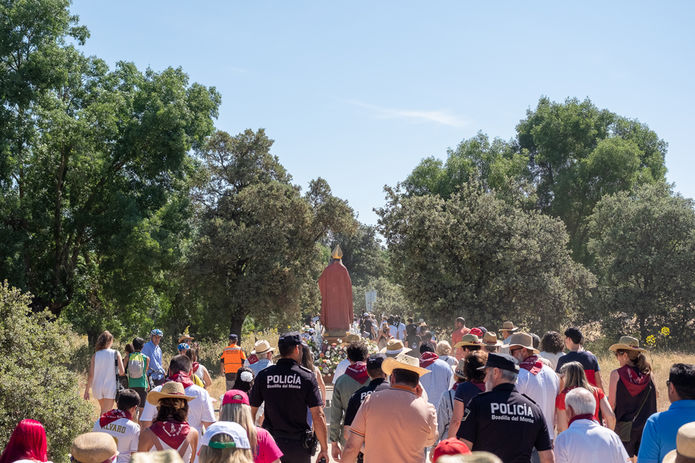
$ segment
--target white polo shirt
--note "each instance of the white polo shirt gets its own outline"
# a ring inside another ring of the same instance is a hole
[[[188,403],[189,407],[187,420],[188,424],[199,432],[202,437],[203,431],[202,422],[215,422],[214,410],[211,398],[206,390],[196,385],[192,385],[184,389],[185,395],[196,397]],[[147,401],[139,421],[147,421],[152,422],[156,416],[157,412],[156,407]],[[157,386],[152,390],[160,391],[163,386]]]
[[[130,461],[131,453],[137,452],[138,444],[139,440],[140,426],[136,423],[126,418],[120,418],[101,428],[98,420],[94,423],[93,432],[103,432],[112,436],[116,441],[119,454],[117,458],[117,463],[127,463]]]
[[[616,433],[592,420],[582,419],[573,422],[566,431],[559,434],[554,443],[555,463],[582,463],[589,462],[612,463],[625,463],[631,461],[626,452],[622,442]]]

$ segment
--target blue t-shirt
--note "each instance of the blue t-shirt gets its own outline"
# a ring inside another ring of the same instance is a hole
[[[638,459],[639,463],[658,463],[662,462],[666,454],[672,450],[676,449],[676,440],[678,429],[684,424],[695,421],[695,400],[679,400],[671,404],[668,410],[653,414],[646,422],[643,432],[638,455]]]
[[[580,363],[584,369],[588,381],[592,386],[597,386],[596,382],[595,375],[600,369],[596,356],[590,352],[582,350],[583,351],[571,351],[559,358],[557,363],[556,372],[559,372],[562,366],[567,363],[576,361]]]
[[[458,385],[456,389],[454,399],[461,402],[466,406],[470,403],[471,399],[479,394],[484,391],[474,384],[470,382],[466,381]]]

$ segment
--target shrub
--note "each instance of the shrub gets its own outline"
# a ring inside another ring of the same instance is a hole
[[[81,398],[76,374],[68,370],[66,365],[70,360],[70,340],[72,333],[68,326],[58,321],[47,311],[33,313],[29,307],[31,295],[10,287],[6,281],[0,285],[0,373],[0,449],[4,447],[17,423],[26,417],[42,422],[47,431],[49,455],[53,461],[67,461],[70,445],[75,436],[90,429],[92,405]]]

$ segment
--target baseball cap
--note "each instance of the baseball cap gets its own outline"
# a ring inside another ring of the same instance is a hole
[[[238,340],[238,335],[234,334],[235,333],[230,333],[229,336],[230,341],[231,339]]]
[[[246,430],[239,424],[235,422],[223,421],[218,421],[206,428],[205,433],[201,438],[200,445],[218,449],[230,448],[247,449],[251,448]],[[232,438],[232,442],[210,442],[211,438],[219,434],[224,434],[229,436]]]
[[[432,457],[432,461],[436,462],[438,458],[444,455],[455,455],[470,454],[471,450],[462,442],[456,438],[449,438],[444,440],[440,441],[433,451]]]
[[[489,353],[488,358],[486,363],[483,367],[479,367],[478,370],[482,370],[488,368],[497,368],[518,373],[520,368],[516,359],[510,355],[506,354],[493,353]]]
[[[158,329],[152,329],[150,333],[151,336],[163,336],[163,334],[162,330]]]
[[[471,334],[480,337],[484,336],[483,335],[483,333],[481,329],[479,328],[471,328],[469,334]]]
[[[300,333],[296,331],[282,334],[279,338],[278,343],[278,347],[283,348],[281,347],[286,347],[298,345],[305,344],[302,339]]]
[[[190,349],[190,348],[189,344],[185,343],[180,343],[177,347],[177,348],[179,351],[186,350]]]
[[[247,394],[243,391],[237,389],[233,389],[226,392],[223,397],[222,405],[229,404],[243,404],[250,405],[249,400]]]

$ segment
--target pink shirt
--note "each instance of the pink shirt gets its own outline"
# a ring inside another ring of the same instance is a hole
[[[437,437],[437,421],[435,407],[425,399],[414,394],[410,388],[396,385],[384,390],[378,391],[370,395],[360,407],[349,431],[364,438],[364,463],[403,462],[413,463],[425,461],[425,448],[434,444]]]
[[[284,455],[278,447],[273,438],[265,428],[257,427],[258,454],[254,458],[254,463],[271,463],[279,459]]]

